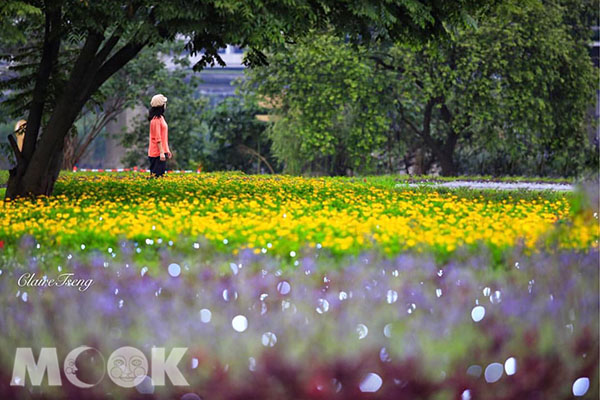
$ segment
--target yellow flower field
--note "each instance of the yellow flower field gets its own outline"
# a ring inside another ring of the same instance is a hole
[[[434,249],[444,252],[450,252],[461,246],[483,243],[495,248],[511,247],[521,241],[528,248],[535,249],[540,238],[551,231],[557,221],[571,226],[560,235],[556,245],[569,248],[585,248],[596,246],[599,235],[597,221],[593,217],[581,215],[573,218],[566,195],[530,197],[526,199],[506,194],[502,199],[479,195],[466,196],[412,188],[396,188],[391,185],[382,185],[368,179],[312,178],[281,176],[249,176],[233,173],[173,175],[157,180],[149,180],[138,174],[68,174],[58,180],[55,197],[7,202],[0,206],[0,239],[9,244],[15,243],[25,234],[33,235],[39,242],[78,247],[82,245],[100,248],[116,244],[119,239],[130,239],[144,243],[155,241],[193,246],[196,240],[204,237],[221,249],[235,252],[244,247],[250,247],[259,252],[294,256],[296,251],[306,246],[330,249],[334,253],[356,252],[362,249],[377,247],[390,254],[407,249]]]

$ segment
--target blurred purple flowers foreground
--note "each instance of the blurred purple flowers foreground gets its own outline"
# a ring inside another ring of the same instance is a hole
[[[160,268],[134,264],[127,256],[131,243],[122,243],[121,256],[114,258],[97,254],[79,259],[70,255],[61,265],[45,266],[34,256],[25,268],[18,263],[3,269],[0,279],[2,313],[0,317],[0,398],[130,398],[223,399],[529,399],[598,398],[599,253],[593,249],[586,253],[564,252],[526,256],[515,249],[504,270],[491,269],[488,254],[458,255],[444,266],[423,255],[402,255],[392,259],[373,253],[334,261],[314,253],[302,254],[296,267],[283,268],[275,258],[243,251],[237,256],[217,254],[184,258],[163,249]],[[149,356],[152,347],[188,347],[178,366],[190,386],[154,386],[149,376],[134,388],[124,389],[103,376],[109,354],[121,346],[134,346]],[[48,386],[46,376],[41,386],[32,386],[28,376],[24,386],[10,386],[16,347],[32,347],[37,358],[41,347],[57,347],[63,386]],[[85,382],[101,382],[89,389],[78,389],[63,378],[62,363],[67,352],[81,345],[93,346],[105,357],[78,357],[78,377]],[[18,287],[18,280],[25,272],[50,279],[71,271],[77,279],[93,279],[93,283],[86,291],[73,287]]]

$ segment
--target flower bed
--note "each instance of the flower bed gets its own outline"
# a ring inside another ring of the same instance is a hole
[[[0,239],[13,246],[24,235],[32,235],[43,245],[59,246],[72,251],[82,247],[104,249],[115,248],[121,239],[135,240],[141,247],[158,241],[171,242],[184,251],[190,251],[199,238],[205,239],[221,250],[234,253],[243,248],[252,248],[255,252],[272,253],[292,259],[304,247],[324,248],[337,255],[377,248],[391,255],[410,249],[448,255],[461,246],[475,247],[483,244],[499,251],[520,243],[530,249],[539,247],[557,223],[572,225],[551,246],[582,249],[597,246],[598,232],[597,220],[590,215],[574,217],[567,194],[509,194],[491,197],[484,193],[468,196],[425,189],[399,189],[380,185],[367,179],[276,177],[229,174],[173,175],[161,180],[150,180],[135,174],[110,174],[84,175],[70,174],[58,180],[55,197],[7,202],[0,207]]]

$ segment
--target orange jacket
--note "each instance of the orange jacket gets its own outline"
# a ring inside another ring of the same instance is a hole
[[[158,143],[162,142],[163,151],[166,153],[170,153],[168,142],[168,126],[164,117],[156,117],[151,120],[150,125],[150,135],[148,151],[148,157],[156,157],[160,156],[160,153]]]

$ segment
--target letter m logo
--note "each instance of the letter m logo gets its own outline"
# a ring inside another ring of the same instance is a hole
[[[61,380],[56,348],[41,348],[40,355],[38,361],[36,362],[31,348],[17,348],[15,358],[10,386],[25,386],[26,374],[29,374],[32,386],[40,386],[47,369],[48,372],[48,385],[53,386],[57,386],[61,385]]]

